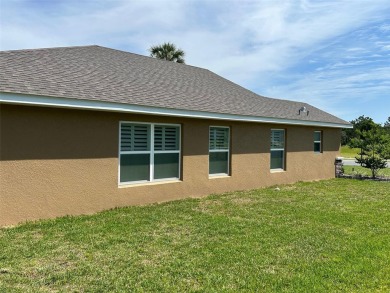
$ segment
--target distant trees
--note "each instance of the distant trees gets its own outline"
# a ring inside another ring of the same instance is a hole
[[[342,139],[341,144],[344,145],[348,145],[353,148],[359,147],[353,144],[355,143],[351,143],[351,140],[354,138],[360,137],[360,133],[363,131],[368,131],[377,125],[373,120],[372,118],[363,116],[361,116],[354,120],[350,121],[354,128],[350,129],[346,129],[342,130]]]
[[[150,47],[149,52],[150,52],[150,56],[159,59],[176,62],[177,63],[185,63],[184,57],[186,53],[182,50],[177,48],[174,44],[168,42],[160,45]]]

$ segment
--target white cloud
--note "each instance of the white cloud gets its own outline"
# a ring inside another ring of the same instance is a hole
[[[390,109],[390,99],[383,97],[389,93],[390,85],[390,65],[380,67],[369,69],[362,72],[350,70],[346,73],[345,71],[339,69],[327,71],[323,71],[306,76],[302,76],[293,83],[275,86],[268,90],[266,94],[270,96],[283,97],[289,96],[292,99],[309,103],[315,106],[337,115],[342,115],[350,120],[355,117],[356,109],[358,105],[362,113],[375,105],[380,105],[380,108],[375,111],[384,111],[382,117],[386,116],[386,110]],[[371,115],[375,115],[374,111]]]
[[[389,32],[390,30],[390,24],[384,24],[380,26],[379,29],[384,32]]]
[[[383,47],[381,49],[385,51],[389,51],[390,49],[390,44],[388,45],[381,46]]]

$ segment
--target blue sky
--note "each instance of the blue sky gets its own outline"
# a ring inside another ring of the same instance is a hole
[[[292,100],[304,101],[349,121],[361,115],[369,116],[379,123],[383,123],[390,114],[390,0],[312,0],[293,1],[283,0],[232,1],[140,0],[136,1],[124,0],[0,0],[0,50],[84,45],[94,44],[146,55],[150,46],[169,41],[174,43],[186,52],[186,64],[206,68],[261,95]]]

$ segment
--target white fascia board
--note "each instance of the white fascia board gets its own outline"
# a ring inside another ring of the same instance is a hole
[[[325,122],[311,121],[305,121],[290,119],[275,118],[269,117],[251,116],[217,113],[198,111],[173,109],[135,105],[101,101],[96,101],[57,97],[31,95],[0,92],[0,103],[41,106],[63,108],[81,109],[105,111],[155,115],[179,117],[206,119],[253,122],[263,123],[284,124],[339,128],[352,128],[352,125]]]

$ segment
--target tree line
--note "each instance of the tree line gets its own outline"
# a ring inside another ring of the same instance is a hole
[[[352,142],[354,138],[356,138],[360,136],[361,132],[365,131],[369,131],[372,129],[377,128],[382,129],[389,134],[390,134],[390,115],[387,120],[387,121],[382,124],[375,123],[373,119],[369,117],[362,115],[356,119],[349,122],[353,125],[353,129],[343,129],[341,135],[341,145],[346,146],[354,147]]]

